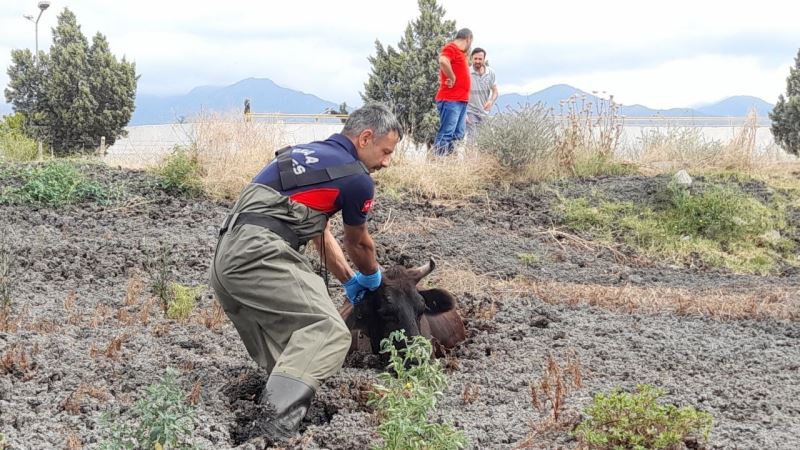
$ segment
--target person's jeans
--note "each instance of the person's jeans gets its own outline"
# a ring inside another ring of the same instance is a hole
[[[467,102],[447,101],[437,101],[437,108],[440,119],[440,127],[434,142],[434,154],[438,156],[445,156],[452,153],[455,141],[463,139],[465,134],[465,124],[466,118]]]

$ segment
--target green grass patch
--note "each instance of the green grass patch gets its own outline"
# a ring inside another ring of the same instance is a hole
[[[201,194],[203,190],[201,179],[201,168],[197,153],[193,149],[182,146],[176,146],[170,155],[166,157],[162,165],[157,171],[160,187],[166,190],[173,191],[192,196]]]
[[[528,266],[534,265],[539,262],[540,262],[541,258],[537,254],[531,253],[517,253],[517,257],[523,265]]]
[[[694,192],[671,184],[648,205],[635,205],[631,202],[582,198],[561,200],[561,209],[564,224],[575,230],[588,232],[596,239],[605,242],[622,242],[648,255],[668,260],[676,263],[724,267],[736,272],[767,274],[774,271],[780,261],[791,261],[794,242],[780,236],[788,227],[786,219],[786,200],[776,195],[769,204],[763,204],[734,185],[710,185],[702,191]]]
[[[18,178],[21,182],[19,186],[7,187],[0,192],[0,203],[11,204],[35,204],[56,207],[87,201],[95,201],[101,203],[107,203],[111,198],[107,190],[95,181],[88,179],[73,163],[63,160],[53,160],[44,163],[7,169],[1,176]]]
[[[431,423],[428,416],[442,396],[447,384],[447,379],[438,360],[432,358],[432,344],[422,336],[416,336],[408,340],[402,331],[396,331],[381,342],[381,353],[388,353],[390,361],[387,372],[378,375],[379,382],[375,384],[368,403],[376,408],[381,421],[377,431],[384,443],[374,448],[385,450],[411,450],[434,449],[446,450],[466,448],[467,440],[463,433],[454,429],[449,423]],[[395,348],[395,342],[404,342],[407,346],[399,350]]]
[[[627,164],[617,161],[610,157],[597,153],[578,153],[572,167],[573,175],[578,178],[588,178],[605,175],[608,176],[618,176],[631,175],[637,173],[637,168],[631,164]]]
[[[692,406],[679,408],[674,405],[657,403],[659,399],[665,392],[648,385],[639,385],[635,394],[627,393],[617,389],[608,394],[599,394],[595,396],[593,402],[584,412],[588,418],[577,427],[574,433],[579,441],[595,449],[626,449],[641,450],[674,448],[683,447],[685,440],[692,438],[699,441],[707,442],[712,427],[713,419],[711,415],[697,410]]]

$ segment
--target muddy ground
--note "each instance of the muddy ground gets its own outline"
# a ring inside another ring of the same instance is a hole
[[[61,209],[0,206],[0,226],[15,257],[14,312],[19,329],[0,334],[0,356],[7,357],[0,370],[0,428],[11,449],[95,448],[101,438],[101,414],[127,408],[171,366],[182,370],[182,388],[196,391],[195,443],[207,449],[264,448],[264,442],[248,430],[265,374],[254,366],[227,318],[216,325],[211,317],[214,301],[207,291],[196,314],[187,324],[167,320],[146,289],[130,285],[139,276],[147,286],[157,251],[166,244],[173,252],[171,269],[178,282],[191,285],[205,284],[218,226],[229,205],[202,199],[189,199],[159,190],[149,174],[88,166],[87,170],[107,185],[123,186],[124,196],[108,207],[87,203]],[[706,317],[613,311],[598,308],[545,303],[533,292],[475,289],[459,295],[470,338],[445,361],[451,384],[435,415],[464,431],[473,449],[509,449],[517,447],[546,416],[530,403],[529,384],[541,378],[548,353],[564,363],[571,354],[580,361],[584,385],[567,396],[565,415],[575,417],[596,392],[648,383],[667,390],[666,400],[679,405],[694,405],[715,417],[709,448],[742,449],[800,449],[800,324],[772,319],[726,321]],[[472,272],[487,279],[553,281],[605,286],[671,287],[700,292],[790,292],[791,308],[800,306],[800,276],[790,267],[771,277],[735,275],[723,270],[676,267],[636,258],[617,258],[611,254],[542,237],[559,220],[552,207],[557,195],[578,196],[601,190],[614,198],[643,199],[666,178],[625,177],[510,188],[473,201],[404,201],[379,196],[371,223],[382,264],[420,264],[433,255],[439,263],[438,277],[457,270]],[[353,354],[340,372],[322,386],[295,448],[364,449],[376,441],[376,417],[363,399],[380,368],[375,358]],[[546,432],[530,440],[530,448],[575,448],[576,443],[567,430]],[[537,255],[535,263],[522,263],[520,255]],[[335,303],[343,300],[340,288],[331,288]]]

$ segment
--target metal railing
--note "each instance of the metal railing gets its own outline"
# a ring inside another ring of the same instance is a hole
[[[308,123],[342,123],[350,116],[346,114],[314,114],[292,113],[251,113],[244,113],[246,121],[255,120],[281,122]]]

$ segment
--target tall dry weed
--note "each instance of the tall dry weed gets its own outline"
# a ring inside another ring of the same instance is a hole
[[[489,185],[497,181],[498,165],[494,159],[484,154],[467,150],[463,154],[442,158],[428,159],[399,154],[391,166],[376,173],[374,177],[382,194],[394,197],[409,199],[464,199],[479,195],[486,190]]]
[[[282,124],[276,124],[245,120],[244,115],[232,114],[202,114],[196,123],[194,144],[202,173],[201,182],[206,193],[216,198],[235,198],[246,184],[250,182],[262,167],[274,157],[274,153],[284,142]]]

